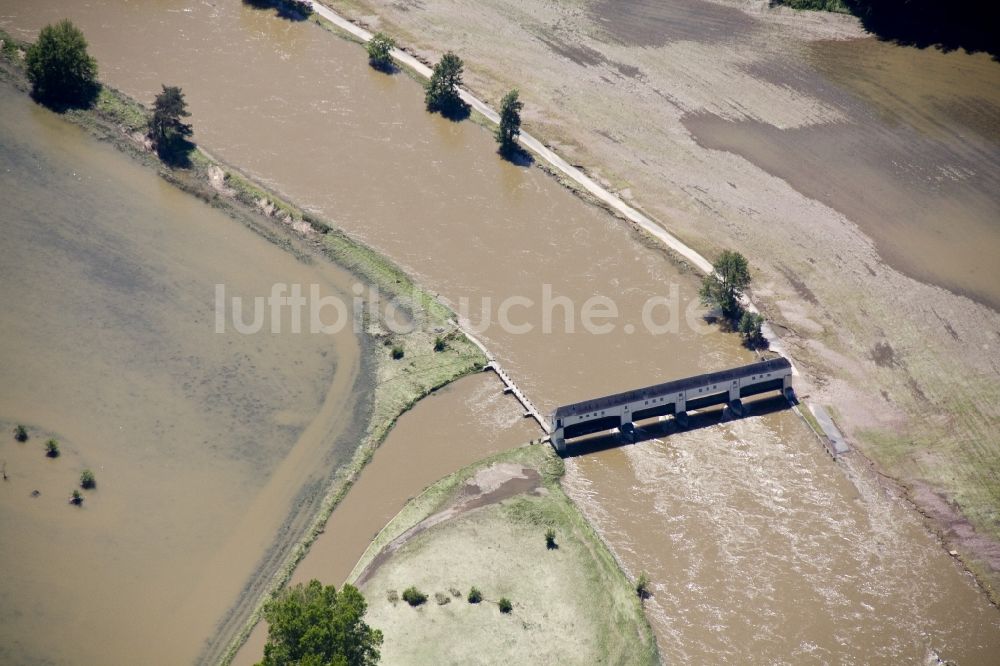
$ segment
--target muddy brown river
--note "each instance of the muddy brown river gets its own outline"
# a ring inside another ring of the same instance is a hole
[[[182,86],[192,107],[196,141],[301,203],[317,210],[393,258],[454,306],[470,298],[472,324],[481,324],[480,303],[490,296],[493,323],[480,335],[543,412],[560,403],[747,361],[752,355],[697,316],[685,317],[697,294],[697,279],[642,242],[622,223],[580,201],[540,171],[499,161],[491,135],[473,123],[454,123],[423,113],[421,87],[405,75],[387,76],[371,71],[360,48],[306,23],[289,22],[234,2],[72,3],[44,0],[23,11],[23,3],[0,0],[0,22],[26,38],[45,23],[68,15],[85,30],[107,81],[146,101],[163,82]],[[664,656],[671,661],[899,663],[938,654],[967,663],[986,663],[1000,651],[1000,615],[899,501],[886,495],[853,461],[835,465],[793,412],[758,409],[750,419],[726,423],[714,416],[693,432],[569,459],[567,488],[631,573],[647,570],[655,586],[648,610]],[[391,509],[350,508],[347,500],[308,562],[308,574],[338,583],[353,555]],[[620,313],[608,333],[584,332],[579,310],[594,295],[612,296]],[[545,284],[553,297],[569,297],[576,332],[567,332],[561,306],[553,307],[552,333],[543,331]],[[503,422],[463,428],[455,447],[471,439],[507,444]],[[655,335],[641,325],[641,308],[653,296],[669,297],[654,319],[677,324]],[[393,482],[392,465],[374,466],[364,476],[372,498]],[[437,424],[419,420],[420,407],[417,442],[437,439]],[[513,326],[498,326],[502,299],[526,297],[505,311]],[[434,454],[433,473],[449,472],[447,451]],[[337,529],[345,532],[346,553],[337,548]],[[532,330],[517,334],[517,324],[531,324]],[[469,458],[455,455],[453,469]],[[213,631],[206,622],[198,639]]]

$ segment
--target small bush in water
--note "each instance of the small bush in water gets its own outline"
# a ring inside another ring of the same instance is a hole
[[[86,469],[81,473],[80,480],[80,484],[82,488],[87,489],[92,489],[96,487],[96,481],[95,477],[93,473],[90,469]]]
[[[380,32],[375,34],[372,38],[366,45],[370,65],[374,68],[382,71],[391,72],[393,68],[393,61],[390,52],[396,45],[394,40],[386,34]]]
[[[647,574],[644,572],[640,574],[635,587],[637,595],[640,599],[644,600],[652,596],[649,587],[650,583]]]
[[[28,434],[25,426],[21,425],[17,425],[14,430],[14,436],[17,442],[25,442],[28,438]]]
[[[45,447],[47,457],[55,458],[60,455],[60,451],[58,441],[54,439],[47,440]]]

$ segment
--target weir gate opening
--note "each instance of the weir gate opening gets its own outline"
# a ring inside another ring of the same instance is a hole
[[[688,412],[720,404],[728,405],[734,414],[743,415],[742,398],[779,390],[790,400],[794,399],[791,381],[792,373],[790,361],[781,357],[731,369],[685,378],[643,388],[558,407],[552,414],[549,421],[552,446],[561,454],[566,452],[566,440],[617,428],[626,433],[631,432],[636,422],[658,417],[672,415],[679,427],[684,428],[688,422]]]

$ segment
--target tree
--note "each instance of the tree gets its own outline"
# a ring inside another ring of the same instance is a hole
[[[738,329],[743,338],[745,345],[752,349],[761,346],[766,342],[761,329],[764,319],[762,315],[750,312],[745,312],[742,316],[738,325]]]
[[[738,252],[726,250],[713,265],[714,272],[704,278],[700,291],[700,296],[703,304],[718,306],[726,316],[735,320],[741,312],[739,301],[744,291],[751,281],[751,277],[746,258]]]
[[[479,604],[482,600],[482,595],[479,589],[473,586],[470,590],[467,599],[469,603],[474,604]]]
[[[497,141],[500,145],[500,153],[507,156],[515,149],[517,137],[520,133],[521,118],[520,113],[523,108],[523,104],[519,99],[519,93],[517,89],[513,89],[505,95],[501,103],[500,120],[495,136]]]
[[[285,666],[298,665],[321,666],[369,666],[378,663],[380,656],[379,649],[383,640],[382,632],[367,625],[363,620],[367,605],[361,593],[353,586],[345,584],[339,592],[332,586],[323,586],[318,580],[311,580],[308,584],[287,588],[265,605],[264,616],[268,624],[268,640],[264,650],[264,658],[259,666]]]
[[[508,598],[504,597],[499,600],[498,605],[500,612],[504,614],[509,614],[512,610],[512,604]]]
[[[370,65],[374,68],[382,71],[391,72],[393,68],[393,60],[390,53],[396,46],[395,41],[389,36],[381,32],[375,34],[372,38],[366,45]]]
[[[461,59],[452,52],[446,52],[434,67],[431,78],[426,87],[425,100],[427,110],[433,112],[438,111],[448,117],[458,117],[469,110],[467,105],[461,100],[458,89],[462,84],[463,63]]]
[[[89,106],[94,100],[99,89],[96,60],[87,53],[87,42],[80,30],[67,19],[53,25],[47,25],[41,31],[37,40],[27,50],[25,60],[28,78],[32,84],[34,97],[48,104],[60,106]]]
[[[546,547],[551,550],[559,548],[556,542],[556,531],[552,528],[547,528],[545,535]]]
[[[149,136],[153,141],[161,158],[169,162],[177,162],[180,156],[185,154],[190,145],[186,138],[192,135],[191,125],[183,123],[181,119],[190,116],[182,90],[178,87],[162,85],[162,91],[156,98],[154,104],[154,110],[149,122]]]

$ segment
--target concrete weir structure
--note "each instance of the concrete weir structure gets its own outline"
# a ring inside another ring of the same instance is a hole
[[[630,391],[558,407],[550,418],[550,439],[557,452],[565,453],[567,439],[618,428],[625,432],[633,431],[635,422],[672,414],[680,427],[687,426],[687,412],[719,404],[727,404],[736,415],[743,413],[742,398],[772,391],[782,391],[789,399],[793,398],[791,381],[792,367],[787,359],[780,357],[732,369],[690,377]]]

